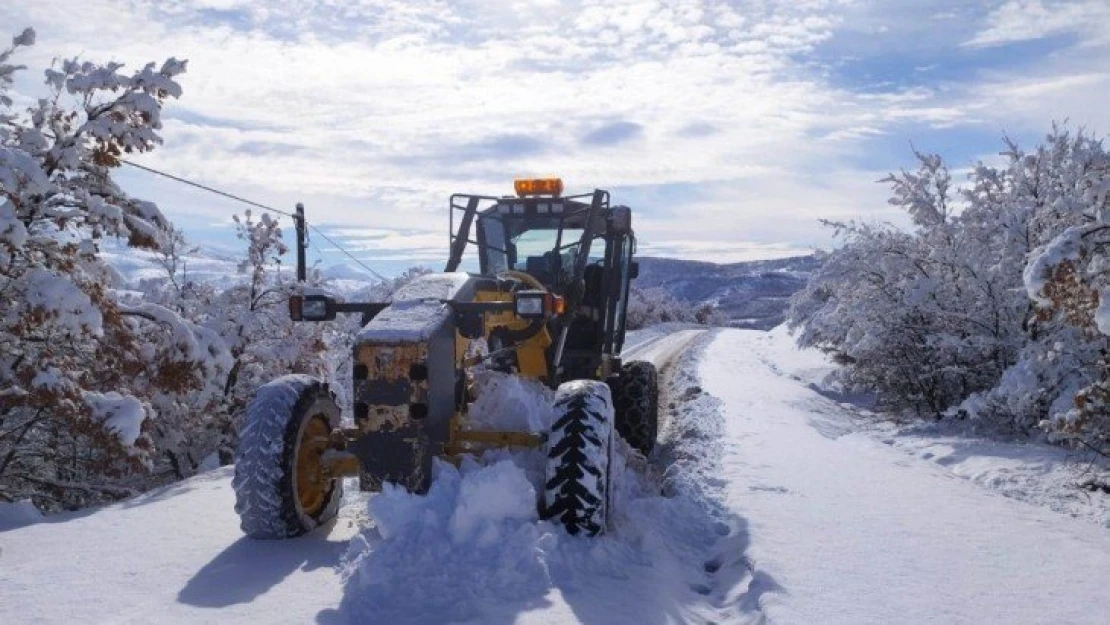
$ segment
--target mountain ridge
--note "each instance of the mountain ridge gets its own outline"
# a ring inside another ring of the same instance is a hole
[[[803,287],[821,262],[816,254],[803,256],[722,264],[708,262],[655,257],[639,257],[640,273],[634,285],[641,289],[661,288],[679,301],[693,305],[710,304],[716,307],[729,318],[731,327],[766,330],[782,323],[792,295]]]

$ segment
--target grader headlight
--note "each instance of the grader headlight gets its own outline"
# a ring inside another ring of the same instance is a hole
[[[517,316],[522,318],[533,319],[560,315],[564,313],[566,304],[564,298],[542,290],[519,291],[514,297],[514,309]]]
[[[321,296],[307,296],[302,305],[302,314],[304,319],[309,320],[324,320],[334,316],[329,314],[330,302],[328,298]]]
[[[537,290],[535,291],[522,291],[517,293],[515,299],[515,312],[518,317],[530,319],[541,318],[545,316],[545,296],[548,294],[544,291]]]

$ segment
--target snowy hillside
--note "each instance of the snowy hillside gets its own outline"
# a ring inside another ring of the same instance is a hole
[[[706,302],[714,304],[730,319],[735,327],[767,330],[780,324],[783,320],[788,298],[802,288],[819,263],[814,255],[781,259],[722,264],[662,258],[640,258],[640,275],[635,285],[641,289],[663,288],[678,300],[695,304]]]
[[[576,539],[535,516],[534,481],[526,460],[502,455],[459,467],[443,464],[427,497],[392,490],[376,496],[350,492],[336,524],[295,541],[257,542],[242,537],[232,507],[231,468],[220,469],[106,508],[62,515],[0,534],[0,622],[97,622],[544,623],[1082,623],[1105,623],[1105,574],[1110,568],[1110,501],[1098,494],[1067,499],[1069,466],[1058,449],[949,438],[930,446],[922,435],[869,425],[869,414],[834,399],[819,384],[830,366],[817,354],[797,351],[784,333],[725,330],[714,333],[671,326],[630,336],[628,355],[667,364],[662,443],[646,464],[623,452],[612,532],[599,539]]]
[[[180,265],[177,270],[179,279],[210,284],[225,288],[230,285],[239,283],[247,279],[239,270],[240,259],[227,252],[207,249],[201,249],[182,255]],[[148,251],[125,248],[110,242],[102,245],[101,254],[110,266],[118,272],[126,285],[133,287],[142,280],[166,279],[167,271],[159,265],[159,255]],[[329,281],[333,289],[343,292],[352,292],[377,282],[376,278],[360,268],[341,263],[318,268],[322,276]],[[284,262],[289,263],[283,269],[293,276],[295,259],[290,253]]]

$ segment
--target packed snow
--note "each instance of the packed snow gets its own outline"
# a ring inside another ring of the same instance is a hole
[[[478,372],[474,379],[478,390],[478,398],[470,407],[469,428],[476,430],[492,430],[497,429],[535,433],[546,432],[552,423],[554,393],[540,382],[506,374],[492,370]]]
[[[1105,623],[1106,572],[1110,570],[1110,535],[1105,527],[1007,497],[956,476],[932,460],[910,457],[866,432],[856,432],[841,403],[800,382],[805,373],[785,374],[787,369],[813,372],[821,367],[810,354],[798,354],[776,333],[728,332],[709,346],[699,368],[706,391],[724,401],[728,417],[724,465],[726,506],[748,521],[746,559],[765,580],[759,606],[770,621],[789,623]],[[964,453],[977,454],[970,443]]]
[[[1105,575],[1110,569],[1110,534],[1100,520],[1097,492],[1087,514],[1055,506],[1049,492],[1066,487],[1051,476],[1038,483],[1037,471],[1067,464],[1062,456],[1037,455],[1049,447],[991,443],[952,434],[930,441],[928,432],[876,426],[868,413],[821,384],[831,367],[819,354],[797,351],[786,333],[668,327],[629,337],[626,356],[652,359],[664,366],[661,442],[650,459],[642,459],[621,443],[616,456],[615,505],[610,531],[597,539],[575,538],[537,516],[536,495],[542,485],[543,457],[539,452],[496,451],[455,465],[437,461],[431,492],[420,497],[392,487],[370,496],[349,488],[339,521],[300,539],[255,542],[240,535],[228,467],[112,506],[50,517],[0,534],[0,622],[148,622],[155,614],[160,622],[492,623],[922,623],[1104,623]],[[504,401],[483,406],[506,413],[534,410],[535,387],[503,385]],[[17,505],[0,507],[0,529],[27,523],[11,520],[29,511]],[[1006,490],[1006,475],[1020,475],[1024,497]]]
[[[356,341],[360,343],[368,341],[386,342],[395,341],[418,341],[428,339],[452,313],[451,308],[443,302],[453,299],[456,294],[471,278],[466,272],[429,274],[418,277],[395,292],[392,305],[374,317],[360,332]]]

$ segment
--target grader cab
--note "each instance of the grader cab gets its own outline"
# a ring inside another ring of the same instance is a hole
[[[630,208],[610,205],[608,191],[563,197],[560,179],[516,180],[516,196],[454,195],[450,204],[450,250],[444,273],[423,275],[395,292],[390,302],[347,303],[322,295],[295,296],[290,302],[291,316],[297,321],[326,321],[343,312],[363,315],[353,352],[353,428],[342,427],[338,405],[326,383],[304,375],[287,375],[260,387],[247,410],[236,455],[236,507],[244,532],[255,538],[283,538],[302,534],[334,517],[342,496],[342,477],[358,476],[362,490],[378,490],[388,481],[420,494],[430,487],[434,458],[455,459],[496,447],[539,448],[547,458],[540,510],[575,534],[593,535],[604,531],[609,511],[609,460],[616,435],[644,455],[653,449],[657,432],[657,375],[650,362],[621,362],[630,281],[637,276]],[[470,405],[477,399],[473,376],[479,367],[539,381],[554,390],[554,420],[546,432],[502,431],[471,427]],[[477,251],[477,274],[460,271],[469,248]],[[303,221],[297,220],[299,264],[303,271]]]

